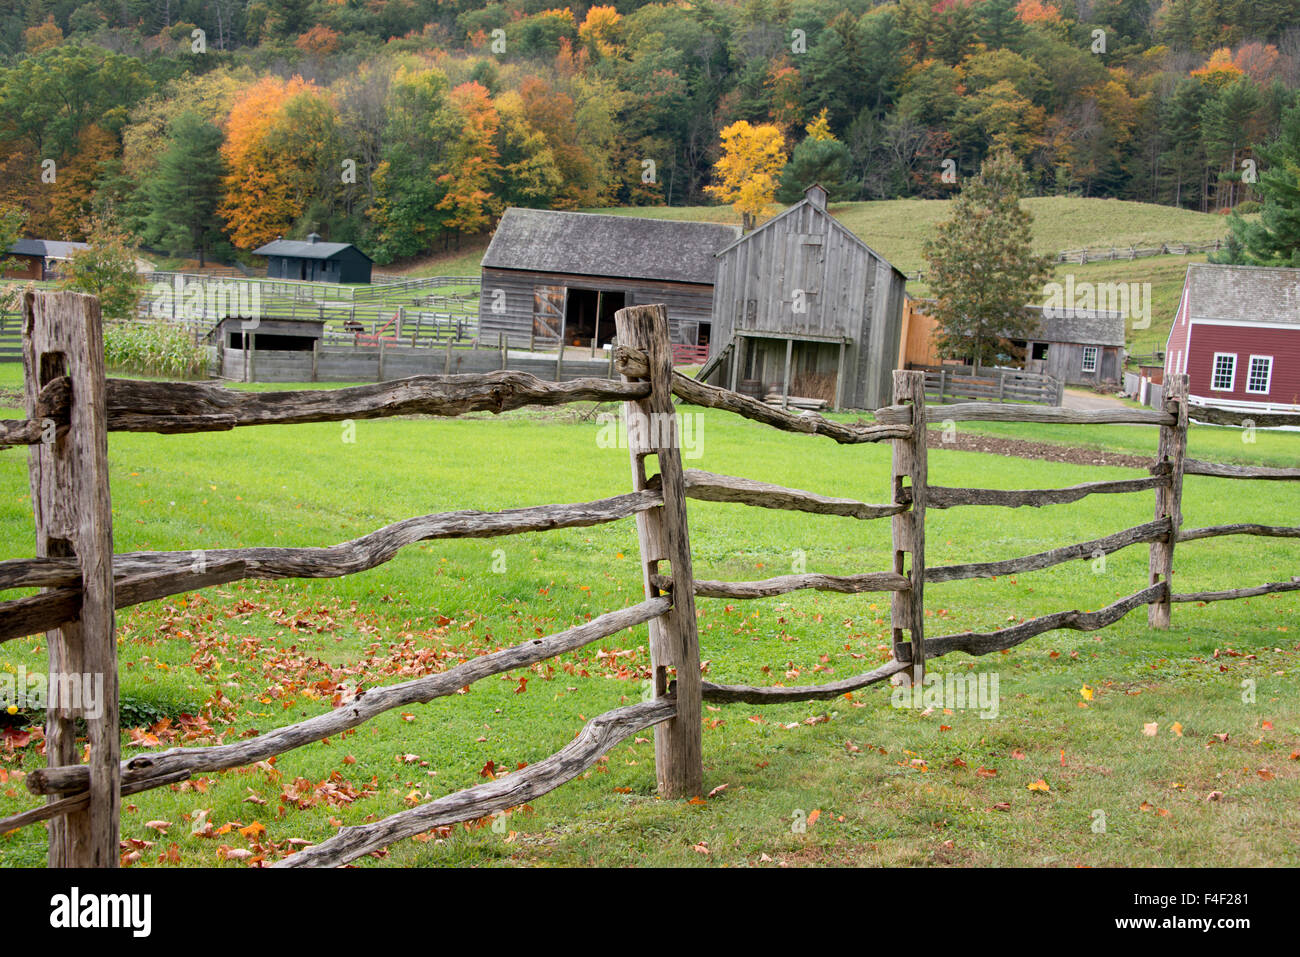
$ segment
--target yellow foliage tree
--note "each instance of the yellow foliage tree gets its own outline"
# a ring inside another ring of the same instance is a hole
[[[828,108],[823,108],[812,121],[805,128],[807,138],[816,141],[832,141],[836,139],[829,126]]]
[[[1201,78],[1208,84],[1217,89],[1227,85],[1244,75],[1243,70],[1233,60],[1232,52],[1229,48],[1224,47],[1214,50],[1209,59],[1201,68],[1191,71],[1190,75]]]
[[[593,49],[603,58],[615,57],[623,51],[623,29],[622,18],[613,6],[592,6],[579,29],[579,39]]]
[[[778,127],[771,124],[752,125],[742,119],[725,128],[721,134],[723,154],[713,168],[720,182],[706,187],[706,191],[734,207],[741,215],[744,229],[752,229],[758,216],[773,200],[781,172],[786,164],[785,139]]]

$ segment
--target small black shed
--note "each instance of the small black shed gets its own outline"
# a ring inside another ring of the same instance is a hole
[[[267,257],[267,278],[342,283],[370,284],[373,260],[350,243],[338,243],[322,242],[319,234],[313,233],[304,241],[278,239],[255,250],[253,254]]]

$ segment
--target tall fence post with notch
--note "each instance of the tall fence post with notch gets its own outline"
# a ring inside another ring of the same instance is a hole
[[[634,489],[639,491],[652,486],[646,471],[646,458],[655,457],[664,505],[636,513],[636,521],[646,599],[662,594],[654,578],[662,574],[661,563],[667,562],[672,575],[672,607],[668,613],[648,622],[654,697],[664,697],[669,691],[669,668],[675,668],[676,717],[655,726],[656,776],[660,795],[670,798],[689,798],[700,794],[703,785],[701,675],[684,479],[676,413],[672,398],[672,357],[666,306],[659,304],[622,308],[615,315],[618,344],[644,352],[652,391],[647,398],[623,403]]]
[[[1162,409],[1175,417],[1175,424],[1160,427],[1157,464],[1168,464],[1169,484],[1155,487],[1155,519],[1170,518],[1171,526],[1168,539],[1153,541],[1149,548],[1149,585],[1162,581],[1166,583],[1165,597],[1148,605],[1148,625],[1161,630],[1170,626],[1174,546],[1182,523],[1181,504],[1189,418],[1188,402],[1188,377],[1185,373],[1166,376],[1162,394]]]
[[[892,501],[897,504],[910,502],[910,508],[891,517],[895,572],[909,578],[909,588],[891,594],[891,621],[894,659],[911,661],[910,676],[913,688],[919,686],[924,674],[924,613],[923,590],[925,570],[925,515],[927,499],[928,463],[926,422],[925,375],[923,371],[896,370],[893,374],[894,405],[910,405],[912,412],[912,432],[910,436],[892,440]]]
[[[120,760],[117,654],[115,631],[112,524],[107,447],[106,389],[100,306],[96,298],[71,292],[25,292],[24,297],[24,349],[26,409],[30,418],[38,415],[38,397],[45,385],[64,376],[71,382],[68,425],[50,431],[51,440],[30,446],[29,473],[38,557],[75,558],[80,572],[81,607],[78,619],[45,633],[50,675],[45,732],[46,757],[49,768],[80,764],[77,721],[85,721],[89,747],[89,801],[82,808],[49,820],[49,866],[54,867],[117,867],[119,862]]]

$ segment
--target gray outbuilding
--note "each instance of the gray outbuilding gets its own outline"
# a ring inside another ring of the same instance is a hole
[[[797,204],[718,252],[712,316],[713,356],[700,374],[710,381],[762,397],[776,390],[785,399],[790,396],[824,400],[836,408],[878,408],[892,401],[892,374],[898,358],[906,277],[827,212],[825,189],[814,183]]]
[[[1125,349],[1125,322],[1121,312],[1065,308],[1058,310],[1035,306],[1025,306],[1026,312],[1041,317],[1035,337],[1011,343],[1019,349],[1024,349],[1024,367],[1026,371],[1049,375],[1069,385],[1096,386],[1108,382],[1118,385],[1122,378]]]
[[[707,356],[710,340],[716,252],[741,234],[738,227],[718,224],[511,207],[504,212],[482,261],[482,290],[479,309],[480,339],[493,344],[503,334],[512,348],[558,344],[589,346],[608,344],[614,337],[614,312],[626,306],[657,303],[666,304],[675,352]]]

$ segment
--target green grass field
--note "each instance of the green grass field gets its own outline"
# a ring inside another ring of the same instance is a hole
[[[936,672],[998,675],[999,716],[893,708],[882,686],[831,701],[768,707],[729,705],[705,710],[706,788],[717,793],[695,805],[656,799],[649,733],[620,745],[588,774],[509,816],[506,834],[475,825],[396,844],[383,865],[1159,865],[1300,865],[1300,694],[1296,680],[1300,597],[1293,593],[1205,606],[1177,605],[1169,632],[1149,632],[1141,609],[1104,632],[1049,632],[1007,653],[975,659],[956,653],[934,663]],[[376,685],[421,675],[640,600],[634,523],[498,539],[421,543],[374,571],[332,581],[242,582],[118,613],[127,751],[235,739],[328,709],[318,682]],[[600,425],[573,408],[558,413],[360,421],[351,445],[338,422],[174,436],[114,433],[109,442],[117,551],[337,543],[414,514],[595,499],[628,490],[627,452],[599,446]],[[488,761],[497,772],[552,754],[592,715],[638,699],[649,664],[644,626],[571,655],[396,714],[257,766],[126,798],[121,832],[144,864],[221,865],[226,848],[277,857],[292,839],[319,841],[334,831],[482,781]],[[887,657],[888,596],[805,593],[750,602],[699,601],[700,642],[710,681],[755,684],[821,682],[865,671]],[[810,572],[847,573],[889,567],[889,525],[691,501],[690,528],[696,576],[739,580],[788,573],[801,556]],[[844,447],[707,411],[701,417],[702,456],[686,465],[871,501],[888,500],[889,448]],[[1023,576],[927,586],[927,633],[935,636],[1072,608],[1095,609],[1146,584],[1145,548],[1114,553],[1101,569],[1086,560]],[[929,513],[929,564],[1011,557],[1097,536],[1151,519],[1149,494],[1098,497],[1041,510],[955,509]],[[1294,541],[1222,538],[1180,545],[1175,560],[1180,591],[1278,581],[1300,572]],[[929,460],[934,484],[1040,488],[1139,473],[937,450]],[[1189,527],[1233,520],[1294,525],[1300,488],[1189,477],[1183,505]],[[0,559],[31,555],[34,541],[24,453],[0,451]],[[1300,461],[1300,435],[1262,431],[1251,446],[1230,430],[1195,428],[1189,455],[1292,465]],[[44,758],[12,736],[0,740],[0,816],[35,805],[20,779]],[[45,835],[38,826],[0,837],[0,864],[40,865]],[[44,639],[22,639],[0,647],[0,668],[45,668]],[[1100,433],[1126,448],[1153,450],[1155,430],[1117,426]],[[1019,437],[1069,442],[1082,431],[1020,426]],[[0,366],[0,389],[15,390],[17,366]],[[213,824],[213,837],[191,836],[192,819]]]

